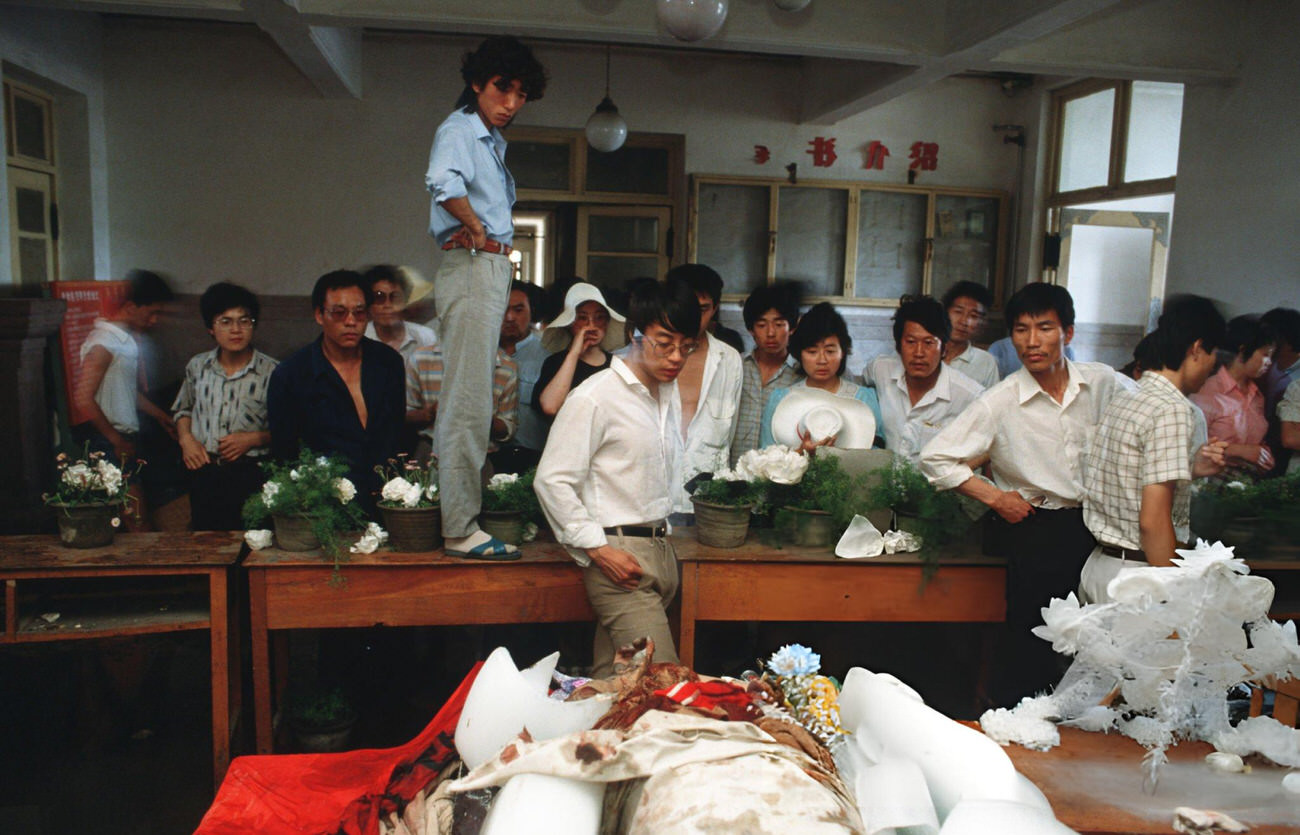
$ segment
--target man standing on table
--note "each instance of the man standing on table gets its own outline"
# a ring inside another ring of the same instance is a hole
[[[443,528],[447,554],[480,559],[517,559],[517,549],[479,530],[476,519],[481,508],[481,472],[486,459],[493,408],[492,381],[502,320],[511,286],[512,268],[509,258],[513,236],[511,212],[515,199],[514,181],[504,162],[506,143],[500,134],[527,101],[543,97],[547,74],[528,48],[513,37],[489,37],[473,52],[463,56],[461,73],[466,85],[453,113],[438,127],[425,180],[432,197],[430,233],[445,252],[433,284],[439,317],[444,368],[438,419],[434,431],[434,453],[438,456]]]
[[[1081,569],[1096,543],[1083,521],[1084,461],[1096,428],[1113,396],[1122,389],[1119,374],[1105,364],[1068,361],[1064,352],[1073,335],[1074,305],[1067,289],[1036,282],[1019,290],[1006,305],[1006,316],[1022,367],[982,394],[923,448],[919,467],[933,485],[940,490],[954,489],[987,505],[995,511],[986,530],[986,552],[1007,557],[1007,630],[998,661],[998,702],[1008,704],[1055,683],[1059,676],[1057,658],[1049,643],[1032,636],[1031,629],[1042,622],[1040,609],[1055,597],[1063,598],[1078,586]],[[969,463],[988,455],[993,481],[975,474]]]
[[[627,357],[613,357],[610,367],[593,376],[571,392],[557,415],[540,462],[534,487],[555,535],[584,569],[584,583],[597,620],[592,673],[596,678],[611,674],[615,650],[644,636],[654,640],[656,661],[678,660],[665,611],[678,589],[679,571],[674,550],[667,538],[666,519],[671,510],[681,444],[674,435],[680,432],[675,381],[695,347],[699,328],[699,301],[685,284],[678,282],[669,289],[647,278],[633,285],[626,322],[634,329]]]

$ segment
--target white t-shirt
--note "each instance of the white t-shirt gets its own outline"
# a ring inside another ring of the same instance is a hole
[[[102,346],[111,354],[112,359],[95,394],[95,400],[115,430],[125,433],[139,433],[139,420],[136,402],[140,348],[131,333],[119,325],[101,318],[96,320],[93,329],[80,349],[80,359],[83,364],[88,353],[96,346]]]

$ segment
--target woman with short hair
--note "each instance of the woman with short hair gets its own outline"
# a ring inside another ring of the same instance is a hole
[[[814,306],[801,317],[789,340],[789,353],[800,362],[795,373],[801,378],[791,386],[775,390],[768,399],[761,423],[760,447],[772,446],[780,432],[774,431],[774,421],[778,416],[778,407],[791,395],[803,395],[810,389],[863,404],[875,418],[868,437],[874,440],[875,428],[881,425],[880,405],[874,389],[856,384],[845,376],[847,360],[853,346],[846,322],[830,303],[822,302]],[[801,426],[796,429],[801,450],[810,451],[819,446],[835,445],[839,437],[814,438]],[[855,411],[865,416],[861,407],[848,407],[843,419],[851,422]],[[865,440],[864,444],[867,448],[875,445],[872,440]]]

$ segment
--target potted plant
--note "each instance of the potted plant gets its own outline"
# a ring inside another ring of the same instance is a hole
[[[796,545],[821,548],[831,546],[848,526],[855,514],[855,499],[854,480],[841,466],[839,460],[833,456],[815,454],[808,456],[786,449],[786,455],[800,455],[807,459],[805,469],[793,483],[774,479],[771,502],[777,509],[774,521],[778,533],[783,539]]]
[[[1295,510],[1300,504],[1300,473],[1293,473],[1282,477],[1254,482],[1245,480],[1210,480],[1197,485],[1192,505],[1193,525],[1198,535],[1211,539],[1217,539],[1243,550],[1242,557],[1258,557],[1294,553],[1296,541],[1300,541],[1300,515]]]
[[[743,544],[747,535],[751,513],[761,499],[761,486],[752,481],[736,477],[735,472],[723,471],[697,483],[691,495],[695,516],[697,540],[702,545],[721,548],[734,548]]]
[[[402,453],[386,467],[376,467],[376,472],[385,479],[378,503],[389,536],[390,546],[397,551],[430,551],[442,547],[441,520],[436,464],[432,460],[425,467]]]
[[[772,484],[788,484],[796,482],[801,478],[808,462],[807,456],[780,445],[774,445],[763,449],[746,451],[738,460],[734,469],[717,472],[690,485],[696,520],[697,539],[701,544],[713,547],[732,548],[743,544],[747,535],[752,513],[766,513],[768,506],[768,494]]]
[[[269,518],[274,524],[276,545],[283,550],[300,551],[320,548],[333,559],[336,569],[345,557],[343,533],[350,531],[365,531],[376,539],[375,531],[368,529],[365,512],[354,501],[356,489],[346,476],[348,464],[338,455],[318,455],[305,447],[296,460],[288,462],[266,462],[260,465],[268,477],[261,491],[248,499],[243,508],[243,520],[249,529],[261,528]]]
[[[333,752],[342,750],[346,747],[356,722],[357,714],[351,702],[339,687],[328,690],[316,690],[291,699],[288,709],[288,721],[300,747],[307,752]]]
[[[973,521],[965,509],[959,496],[949,491],[937,491],[912,463],[904,458],[896,458],[893,466],[886,476],[868,491],[868,503],[874,507],[889,507],[894,513],[894,529],[909,532],[921,541],[920,557],[923,565],[923,577],[928,580],[937,570],[939,548],[962,537]]]
[[[522,474],[500,473],[492,476],[483,489],[479,524],[483,531],[508,544],[519,545],[535,534],[537,521],[542,514],[533,486],[536,471],[534,467]]]
[[[90,452],[87,446],[82,458],[74,459],[61,451],[57,456],[58,481],[53,492],[43,495],[44,502],[56,510],[61,542],[67,547],[80,548],[102,547],[111,544],[129,499],[127,492],[130,475],[108,459],[103,452]]]

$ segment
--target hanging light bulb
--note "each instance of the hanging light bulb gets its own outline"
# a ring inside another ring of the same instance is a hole
[[[656,0],[657,18],[675,38],[685,41],[695,41],[708,38],[717,33],[725,21],[728,9],[728,0]]]
[[[790,12],[798,12],[808,6],[811,0],[774,0],[774,4],[779,10]]]
[[[619,113],[609,94],[610,62],[610,47],[607,45],[606,64],[606,78],[605,95],[585,124],[585,134],[590,146],[599,152],[612,152],[621,148],[627,138],[628,128],[626,123]]]

